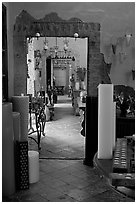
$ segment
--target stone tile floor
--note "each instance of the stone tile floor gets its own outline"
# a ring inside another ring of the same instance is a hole
[[[52,160],[42,159],[38,162],[40,162],[40,181],[34,184],[31,184],[29,189],[17,192],[17,193],[9,198],[4,198],[3,201],[10,202],[133,202],[133,200],[113,190],[108,184],[105,178],[100,177],[96,169],[94,168],[83,165],[82,160]]]
[[[53,120],[46,123],[45,130],[45,137],[42,137],[41,143],[40,158],[72,158],[84,158],[84,154],[85,138],[80,134],[81,126],[80,122],[82,119],[82,117],[76,116],[73,113],[73,109],[71,103],[71,99],[66,96],[60,96],[57,104],[55,104],[55,114]],[[30,149],[37,150],[37,146],[35,142],[34,141],[29,139]],[[36,138],[37,133],[32,136]]]
[[[59,103],[55,107],[55,115],[54,120],[47,123],[45,130],[46,136],[42,138],[41,144],[42,148],[40,152],[40,158],[44,158],[39,160],[40,168],[40,177],[39,182],[30,185],[28,190],[18,191],[14,195],[7,198],[3,198],[2,201],[9,202],[133,202],[135,201],[115,191],[109,186],[107,181],[104,177],[100,176],[98,171],[94,168],[84,165],[83,166],[84,150],[84,137],[81,136],[79,132],[81,130],[79,117],[73,115],[73,111],[69,98],[68,101],[68,108],[66,103],[64,105],[65,96],[61,96]],[[32,139],[29,143],[29,148],[37,151],[37,146]]]

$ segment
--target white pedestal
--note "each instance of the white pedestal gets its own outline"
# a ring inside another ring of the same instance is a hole
[[[98,87],[98,159],[111,159],[112,157],[112,153],[113,149],[112,144],[112,136],[115,134],[111,133],[114,131],[113,114],[114,116],[113,105],[113,85],[111,84],[100,84]]]

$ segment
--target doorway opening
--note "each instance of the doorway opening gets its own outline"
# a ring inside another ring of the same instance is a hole
[[[78,100],[80,100],[80,92],[86,92],[87,82],[86,74],[87,72],[87,38],[78,38],[76,39],[72,37],[33,37],[31,38],[27,38],[28,51],[27,58],[27,68],[28,72],[27,83],[27,94],[28,94],[35,98],[41,95],[45,97],[45,102],[46,106],[45,113],[46,113],[45,136],[42,135],[41,142],[41,149],[40,156],[46,158],[46,157],[55,158],[79,158],[84,159],[84,148],[85,138],[81,134],[81,123],[83,119],[83,112],[78,109]],[[52,118],[48,117],[48,106],[50,103],[54,108],[54,115]],[[30,139],[30,148],[34,149],[34,146],[36,149],[36,144]],[[74,76],[74,83],[71,82],[72,76]]]
[[[43,19],[36,19],[31,16],[27,11],[23,10],[17,17],[13,30],[13,38],[14,60],[14,94],[16,95],[27,94],[27,82],[28,74],[29,70],[27,70],[27,57],[26,48],[27,44],[25,40],[34,36],[38,39],[43,36],[50,37],[75,37],[75,39],[84,38],[88,38],[88,50],[87,57],[88,55],[87,64],[87,97],[92,98],[97,98],[97,86],[103,79],[104,83],[109,81],[109,76],[106,77],[107,73],[103,68],[104,75],[99,71],[101,66],[102,60],[102,55],[100,52],[100,23],[84,22],[77,18],[73,18],[66,20],[60,18],[57,13],[52,13],[45,15]],[[85,150],[85,155],[84,164],[92,164],[91,149],[94,149],[94,144],[91,139],[91,135],[86,135]],[[97,138],[97,123],[93,118],[93,123],[92,127],[96,127],[94,137]],[[89,112],[90,116],[90,107],[86,107],[86,112]],[[76,83],[76,87],[79,88],[79,83]],[[96,153],[97,149],[93,152]],[[94,132],[94,129],[90,132]],[[97,110],[94,112],[97,113]],[[86,122],[86,126],[88,125]]]

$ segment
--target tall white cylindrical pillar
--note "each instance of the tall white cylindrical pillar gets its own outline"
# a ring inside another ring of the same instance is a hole
[[[20,113],[16,112],[12,112],[13,119],[13,123],[14,137],[14,142],[19,141],[20,141],[20,135],[21,137],[20,128]]]
[[[12,97],[13,107],[13,111],[21,113],[20,114],[20,120],[21,130],[21,134],[20,141],[27,141],[28,139],[28,122],[29,106],[29,97],[27,96],[14,96]]]

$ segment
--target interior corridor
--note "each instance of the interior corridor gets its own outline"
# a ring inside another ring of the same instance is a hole
[[[52,121],[50,121],[46,122],[45,129],[45,136],[41,138],[41,143],[40,158],[50,158],[69,159],[82,159],[84,158],[84,154],[85,138],[80,134],[81,126],[82,114],[81,117],[77,116],[74,115],[73,110],[71,99],[66,95],[58,95],[58,100],[56,104],[54,104],[54,116]],[[37,145],[33,140],[29,139],[29,148],[33,150],[38,150]],[[33,137],[37,138],[36,137],[37,134],[35,132],[35,136],[33,133]]]

